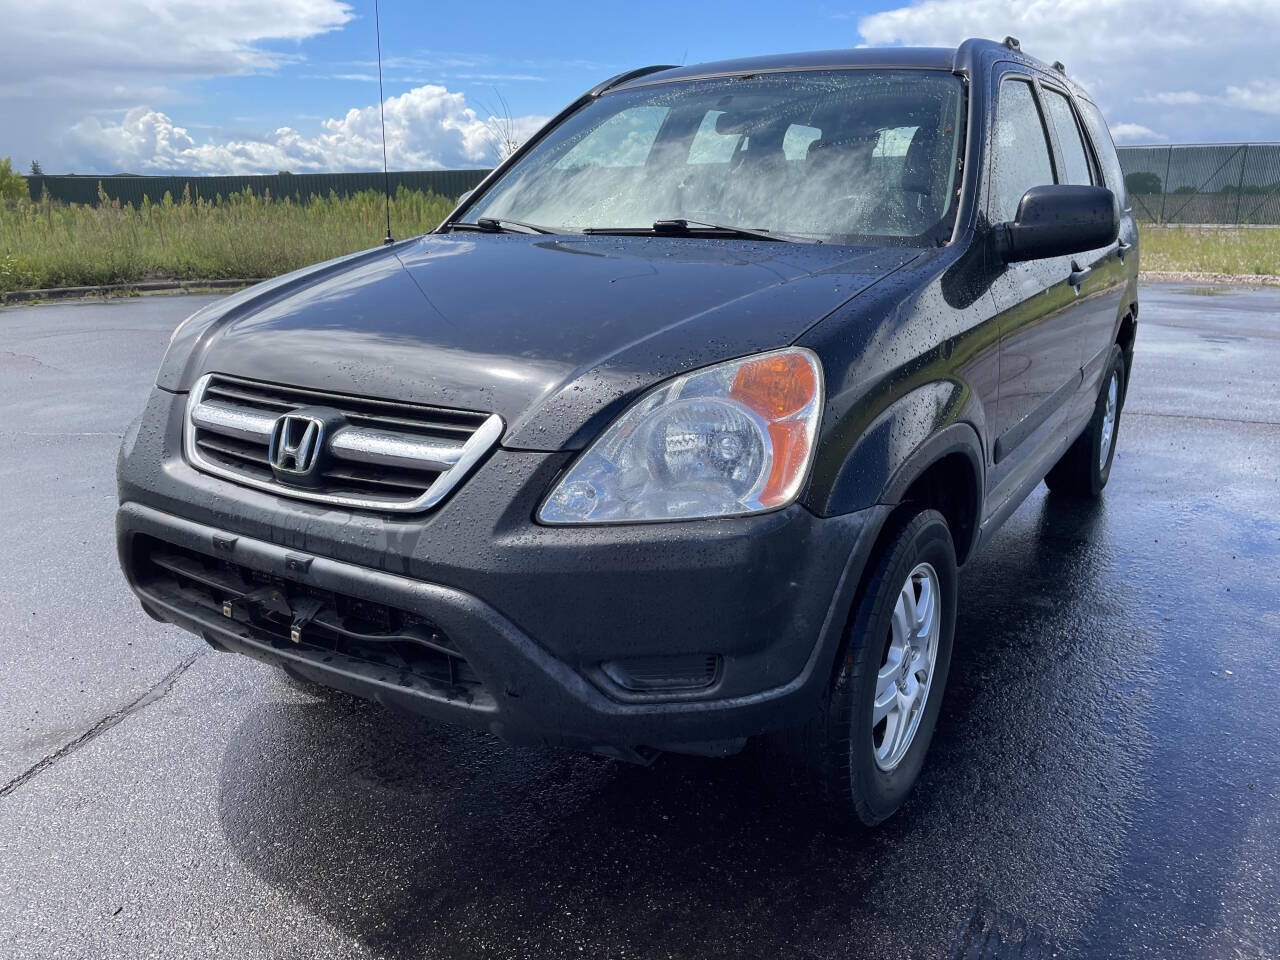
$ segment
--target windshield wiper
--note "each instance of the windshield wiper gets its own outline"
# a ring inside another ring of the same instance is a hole
[[[821,241],[796,235],[762,229],[723,225],[681,218],[656,220],[650,228],[604,227],[584,228],[582,232],[586,234],[650,235],[673,234],[677,235],[710,234],[748,238],[779,242],[798,242],[821,243]]]
[[[550,228],[518,220],[506,218],[480,217],[473,223],[462,221],[456,221],[447,225],[451,229],[476,230],[482,232],[500,233],[505,232],[542,235],[554,235],[560,232]]]

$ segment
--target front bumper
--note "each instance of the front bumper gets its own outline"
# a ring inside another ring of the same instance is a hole
[[[531,521],[538,502],[572,455],[497,450],[439,510],[415,518],[385,517],[312,506],[197,473],[177,454],[183,396],[156,390],[139,425],[126,436],[120,459],[119,554],[128,580],[151,615],[202,635],[215,646],[276,662],[306,678],[414,712],[484,728],[508,740],[588,748],[675,748],[732,740],[804,722],[828,680],[856,587],[885,508],[823,520],[798,506],[758,517],[632,526],[547,528]],[[382,666],[281,641],[174,592],[148,573],[145,550],[159,543],[210,556],[284,585],[381,603],[438,626],[480,683],[462,692]],[[669,693],[638,693],[613,684],[600,665],[621,658],[712,654],[722,666],[706,689]]]

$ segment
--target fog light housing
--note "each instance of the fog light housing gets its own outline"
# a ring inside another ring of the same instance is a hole
[[[713,685],[720,675],[723,658],[714,654],[688,654],[686,655],[637,657],[604,662],[601,668],[605,675],[620,687],[631,692],[674,692],[704,689]]]

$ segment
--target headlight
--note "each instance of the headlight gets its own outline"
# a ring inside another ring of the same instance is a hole
[[[796,499],[811,463],[822,404],[822,374],[816,356],[805,348],[791,348],[716,365],[675,379],[643,395],[584,452],[543,503],[538,516],[543,523],[555,524],[654,521],[750,514],[785,506]]]

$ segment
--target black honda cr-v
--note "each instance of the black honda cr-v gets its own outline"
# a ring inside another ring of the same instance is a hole
[[[864,49],[637,70],[603,83],[573,103],[489,176],[435,232],[280,277],[206,307],[176,330],[144,413],[125,436],[119,467],[118,553],[147,612],[202,635],[213,646],[278,664],[293,677],[524,742],[556,744],[639,761],[665,750],[721,756],[772,733],[843,814],[873,825],[897,810],[920,771],[944,694],[957,609],[957,571],[1042,478],[1060,495],[1096,497],[1109,477],[1136,331],[1138,249],[1115,152],[1099,109],[1063,72],[1022,54],[1015,43],[969,40],[956,49]]]

